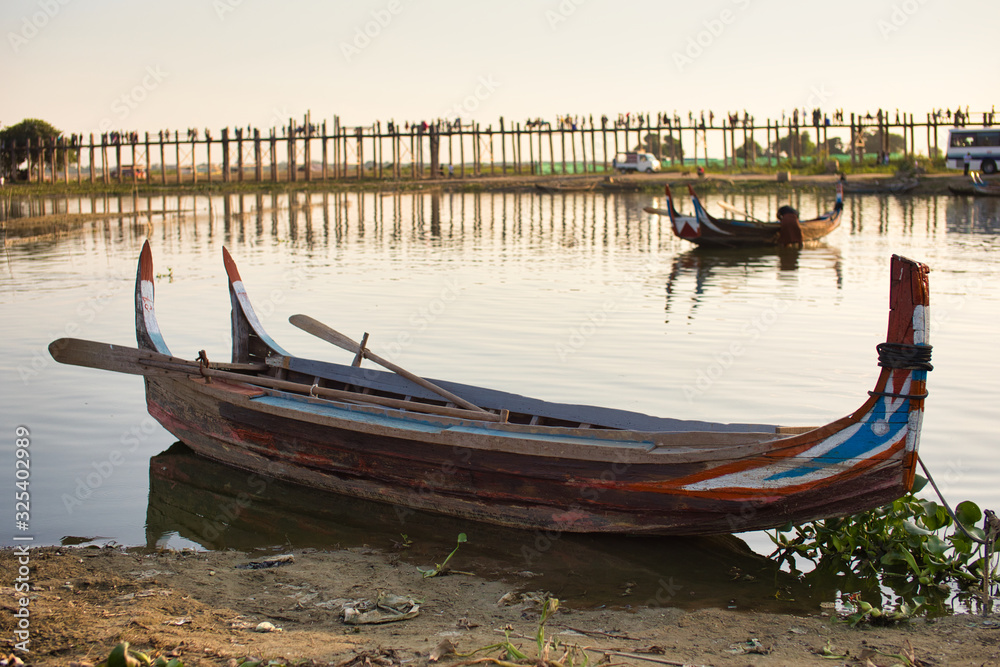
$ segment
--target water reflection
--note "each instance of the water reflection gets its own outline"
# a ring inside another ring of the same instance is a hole
[[[457,569],[519,581],[522,590],[546,590],[576,606],[666,605],[685,608],[725,607],[792,612],[815,610],[819,600],[830,599],[834,592],[813,584],[808,587],[733,536],[685,538],[603,536],[563,534],[552,531],[524,531],[429,514],[321,492],[241,471],[198,457],[180,442],[150,459],[150,482],[146,524],[147,548],[165,547],[179,536],[204,548],[250,550],[283,544],[284,548],[349,548],[365,546],[390,550],[407,541],[411,545],[399,554],[407,565],[426,567],[454,548],[455,535],[465,532],[469,539],[456,556]]]
[[[643,213],[642,206],[656,205],[660,198],[643,193],[593,192],[447,192],[434,188],[416,192],[321,192],[201,194],[27,197],[5,202],[0,219],[11,221],[28,217],[83,214],[142,225],[165,222],[164,234],[203,233],[211,238],[221,234],[225,243],[276,240],[309,249],[363,240],[371,233],[376,240],[399,242],[408,239],[454,244],[461,239],[490,239],[569,248],[687,249],[688,245],[674,238],[663,218]],[[846,200],[845,227],[850,235],[873,232],[882,235],[939,235],[942,220],[946,220],[948,233],[997,233],[1000,229],[1000,199],[930,196],[854,195]],[[789,195],[709,195],[703,199],[710,208],[716,198],[725,199],[758,216],[769,216],[779,204],[790,202],[801,210],[823,209],[829,197],[796,192]],[[22,234],[15,225],[6,230],[10,239]],[[193,221],[202,228],[186,231]]]
[[[717,249],[696,248],[676,255],[673,259],[670,273],[666,283],[666,298],[665,311],[668,323],[672,315],[683,311],[687,303],[686,319],[692,319],[700,303],[705,300],[708,291],[715,287],[728,290],[738,290],[744,288],[749,277],[769,273],[779,276],[797,271],[802,263],[808,263],[812,272],[818,271],[832,281],[838,290],[844,288],[843,262],[839,248],[823,243],[807,248],[739,248]]]

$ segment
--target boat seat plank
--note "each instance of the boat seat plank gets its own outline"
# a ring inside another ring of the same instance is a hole
[[[584,405],[554,403],[517,394],[447,381],[428,378],[433,383],[485,409],[501,410],[531,415],[578,424],[593,424],[612,428],[645,431],[709,431],[776,433],[776,425],[738,423],[728,424],[650,416],[643,413]],[[299,373],[321,376],[329,380],[420,399],[440,402],[440,396],[391,372],[293,357],[277,357],[267,363]]]

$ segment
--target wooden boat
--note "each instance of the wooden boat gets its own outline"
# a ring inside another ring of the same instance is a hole
[[[144,375],[148,412],[196,453],[237,468],[314,488],[398,505],[401,516],[411,509],[516,527],[549,531],[688,535],[730,533],[859,512],[889,502],[909,490],[913,481],[929,363],[927,266],[902,257],[892,257],[888,336],[878,349],[881,370],[873,390],[855,411],[820,427],[717,423],[651,416],[630,411],[547,402],[510,393],[450,382],[408,379],[409,374],[306,359],[288,353],[263,330],[233,259],[223,250],[232,306],[233,362],[191,361],[172,356],[155,319],[152,254],[147,242],[140,255],[135,294],[138,349],[66,338],[52,342],[49,352],[60,362]],[[343,336],[304,316],[292,316],[291,321],[341,344]],[[353,341],[356,356],[392,366]]]
[[[708,213],[692,187],[688,185],[694,208],[694,215],[681,215],[675,206],[669,185],[665,185],[667,208],[644,207],[645,212],[669,217],[675,236],[705,247],[728,248],[763,246],[778,246],[780,222],[757,220],[745,213],[745,219],[731,219],[717,218]],[[839,226],[843,209],[843,194],[838,183],[836,203],[833,210],[817,218],[799,221],[804,243],[813,242],[829,234]]]
[[[552,183],[536,183],[535,187],[539,192],[556,194],[563,193],[589,192],[594,190],[597,185],[596,181],[591,183],[581,182],[576,183],[570,182],[554,182]]]
[[[843,182],[843,189],[845,193],[854,194],[901,194],[912,191],[918,187],[920,182],[918,178],[913,177],[887,180],[864,180],[852,182]]]
[[[971,185],[974,196],[981,196],[1000,197],[1000,183],[988,183],[982,180],[982,179],[978,172],[972,173],[972,183]]]

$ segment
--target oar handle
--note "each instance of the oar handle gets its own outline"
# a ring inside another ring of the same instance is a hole
[[[351,352],[362,354],[366,358],[426,389],[433,392],[466,409],[487,412],[474,404],[425,379],[410,372],[364,348],[352,339],[307,315],[297,314],[289,317],[290,323],[307,332]]]
[[[738,208],[723,201],[717,203],[720,207],[731,212],[738,213],[744,215],[749,220],[763,224],[765,222],[751,215],[746,211]]]

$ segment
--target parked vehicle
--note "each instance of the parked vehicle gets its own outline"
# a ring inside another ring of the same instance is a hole
[[[145,168],[141,166],[125,165],[121,165],[120,168],[116,167],[111,169],[110,174],[112,178],[118,178],[120,169],[122,179],[132,179],[134,174],[134,178],[138,180],[142,180],[146,178],[146,173]]]
[[[971,128],[963,127],[949,130],[949,138],[946,159],[946,167],[954,169],[965,169],[965,156],[968,154],[970,160],[968,168],[973,171],[980,171],[985,174],[993,174],[997,172],[1000,161],[1000,128],[996,127],[982,128]]]
[[[623,153],[618,153],[613,160],[612,167],[622,173],[632,171],[648,173],[654,172],[660,170],[660,163],[658,159],[650,153],[642,152],[625,152]]]

